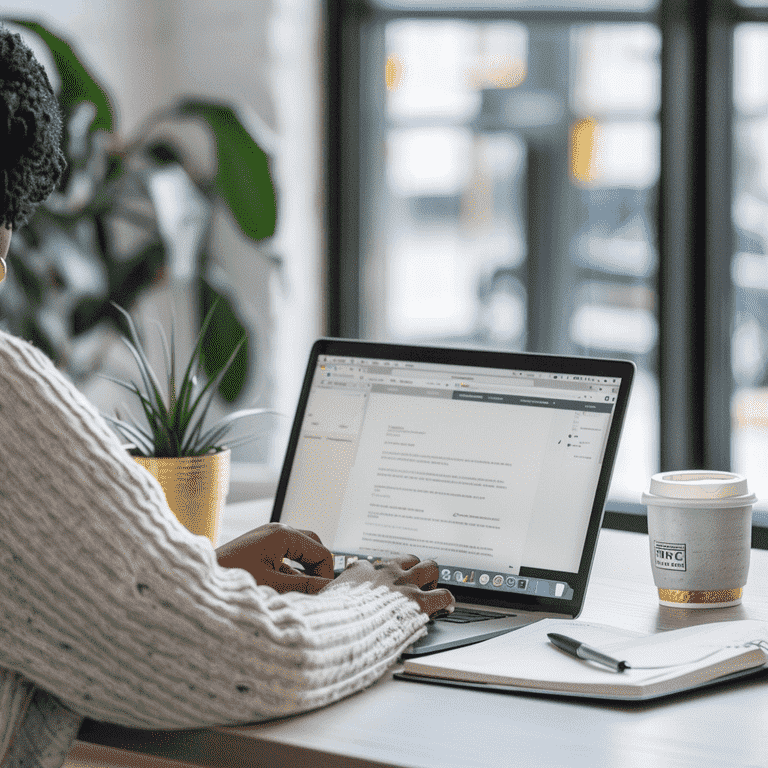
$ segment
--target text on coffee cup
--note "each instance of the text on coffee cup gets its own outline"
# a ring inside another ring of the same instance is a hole
[[[655,563],[657,568],[680,571],[686,571],[686,545],[682,544],[654,541]]]

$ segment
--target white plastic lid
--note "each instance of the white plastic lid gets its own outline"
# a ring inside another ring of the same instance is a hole
[[[682,506],[705,506],[734,507],[754,504],[756,497],[754,493],[749,493],[746,477],[731,472],[719,471],[690,470],[658,473],[651,478],[649,492],[642,495],[643,504],[658,504],[667,500],[672,500],[676,503],[683,502]]]

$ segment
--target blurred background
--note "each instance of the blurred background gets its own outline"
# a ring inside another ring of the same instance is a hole
[[[685,468],[729,468],[745,474],[761,500],[754,521],[762,525],[768,497],[768,315],[767,199],[768,131],[768,3],[751,0],[511,0],[495,2],[374,0],[346,4],[331,15],[331,136],[337,137],[331,167],[345,168],[343,175],[331,175],[338,263],[330,281],[332,332],[402,341],[627,358],[637,363],[638,373],[607,507],[609,524],[634,526],[639,498],[654,471]]]
[[[230,106],[268,158],[280,209],[274,236],[259,241],[246,236],[219,195],[210,210],[186,175],[175,173],[173,164],[148,170],[145,163],[126,176],[117,196],[129,199],[117,219],[108,222],[117,263],[134,239],[165,241],[166,263],[150,262],[157,275],[124,282],[138,295],[112,296],[134,314],[156,371],[164,371],[161,341],[152,321],[159,320],[168,335],[174,313],[180,360],[186,363],[198,331],[200,315],[192,273],[192,258],[205,229],[210,257],[206,276],[231,303],[248,336],[249,360],[244,385],[233,403],[219,397],[212,407],[212,417],[252,405],[268,406],[287,416],[242,421],[232,437],[256,430],[261,438],[233,453],[234,460],[260,466],[270,478],[278,471],[309,348],[323,330],[321,159],[323,53],[321,43],[321,2],[270,0],[22,0],[0,3],[0,18],[37,22],[70,45],[80,61],[111,101],[113,130],[104,136],[70,125],[70,145],[91,136],[85,164],[76,147],[68,146],[68,159],[92,183],[93,166],[105,165],[104,152],[123,161],[157,133],[169,106],[187,97]],[[11,253],[9,278],[0,297],[0,322],[18,319],[22,295],[32,293],[42,306],[34,308],[38,327],[66,358],[60,365],[104,414],[125,402],[136,417],[140,414],[129,393],[95,375],[99,371],[130,381],[139,375],[115,328],[103,323],[90,332],[67,338],[74,298],[91,293],[102,278],[98,261],[105,257],[81,241],[96,240],[92,210],[100,204],[92,192],[87,206],[82,204],[84,237],[75,223],[54,244],[64,257],[44,268],[57,274],[37,291],[13,283],[26,274],[23,264],[44,257],[40,243],[31,243],[23,255]],[[204,189],[218,152],[202,123],[174,121],[173,141],[187,150],[186,172]],[[20,33],[45,65],[55,89],[62,89],[56,61],[38,34],[9,22],[8,27]],[[69,180],[64,204],[81,194],[76,178]],[[71,123],[89,119],[75,114]],[[21,233],[11,245],[21,246]]]
[[[744,472],[760,498],[768,501],[768,2],[725,0],[464,0],[41,0],[1,4],[2,17],[35,18],[69,39],[116,99],[121,136],[141,135],[149,115],[183,95],[227,100],[270,159],[278,203],[277,230],[267,242],[247,241],[224,210],[216,212],[214,270],[234,303],[255,352],[237,408],[257,402],[292,414],[309,346],[321,334],[391,341],[628,358],[638,365],[638,374],[608,504],[612,524],[643,527],[639,498],[652,473],[665,469],[706,467]],[[192,316],[179,267],[142,294],[136,306],[141,317]],[[265,425],[264,438],[235,457],[276,472],[291,420],[278,418]],[[106,411],[119,396],[105,383],[86,376],[77,384]],[[126,355],[113,339],[101,340],[103,370],[120,371]],[[176,216],[181,229],[194,210]]]

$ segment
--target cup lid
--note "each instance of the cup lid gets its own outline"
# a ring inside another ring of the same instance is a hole
[[[737,506],[752,504],[756,501],[755,493],[749,493],[747,480],[744,476],[729,472],[721,471],[688,470],[658,473],[651,478],[648,494],[643,494],[643,502],[647,503],[662,499],[686,500],[697,502],[719,502],[718,505]]]

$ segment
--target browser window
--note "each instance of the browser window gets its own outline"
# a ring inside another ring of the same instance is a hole
[[[577,573],[619,384],[618,379],[526,371],[321,356],[315,371],[284,506],[284,515],[294,527],[314,529],[331,551],[364,556],[410,553],[439,562],[442,580],[472,584],[481,578],[501,578],[501,589],[527,587],[527,579],[515,579],[525,567]]]

